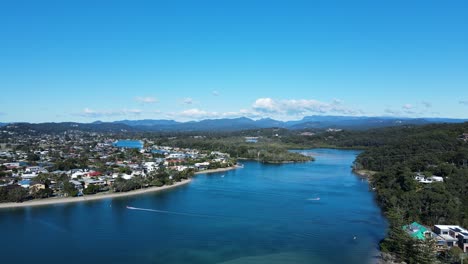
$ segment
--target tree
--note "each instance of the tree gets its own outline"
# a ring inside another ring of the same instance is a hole
[[[87,195],[94,194],[100,191],[100,187],[97,185],[90,184],[92,185],[88,185],[88,187],[83,190],[83,193]]]
[[[11,202],[22,202],[26,200],[28,196],[28,192],[27,190],[23,188],[18,186],[9,190],[8,195],[8,201]]]
[[[63,188],[64,192],[67,196],[74,197],[78,195],[78,191],[73,184],[67,181],[63,182]]]
[[[407,246],[411,239],[408,235],[403,229],[404,223],[403,217],[400,210],[396,209],[391,209],[387,214],[387,218],[389,219],[390,225],[389,231],[387,237],[380,244],[382,251],[387,252],[391,252],[395,254],[399,259],[404,259],[407,254]]]
[[[37,191],[31,194],[34,199],[41,199],[50,197],[54,194],[53,193],[52,189],[48,188],[44,188],[46,189],[40,189]]]

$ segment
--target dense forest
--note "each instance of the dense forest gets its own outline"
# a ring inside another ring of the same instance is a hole
[[[378,200],[385,212],[397,208],[402,214],[403,218],[409,222],[414,221],[419,221],[427,225],[442,224],[456,224],[468,227],[468,144],[461,136],[468,131],[468,123],[464,124],[438,125],[404,128],[382,129],[378,137],[369,140],[373,145],[367,148],[356,160],[357,167],[379,172],[372,177],[372,184],[376,191]],[[433,176],[442,176],[445,182],[435,182],[428,184],[423,184],[416,181],[415,177],[417,172],[428,177]]]
[[[250,143],[246,142],[245,138],[238,135],[234,135],[230,134],[205,136],[192,136],[174,137],[158,138],[157,140],[158,144],[176,147],[183,147],[204,150],[214,150],[229,153],[232,158],[256,160],[261,162],[268,163],[304,162],[314,159],[297,153],[290,152],[288,146],[278,141],[273,138],[263,137],[256,143]]]
[[[376,193],[377,200],[390,222],[390,230],[388,236],[381,244],[382,250],[394,253],[399,259],[409,263],[434,263],[435,256],[431,257],[426,249],[430,246],[420,241],[416,241],[403,234],[402,225],[417,221],[427,226],[438,224],[460,225],[468,228],[468,143],[465,135],[468,131],[468,123],[463,124],[443,124],[422,126],[379,129],[358,133],[343,133],[333,138],[335,146],[342,147],[365,147],[365,151],[359,155],[355,162],[356,169],[363,169],[378,172],[371,177],[371,183]],[[443,178],[443,182],[421,183],[415,180],[416,173],[427,177],[438,176]],[[442,256],[442,262],[457,263],[457,253],[450,254],[454,250]]]

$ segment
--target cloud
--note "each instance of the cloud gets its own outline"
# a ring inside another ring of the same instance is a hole
[[[143,111],[139,109],[131,109],[111,110],[101,110],[99,111],[88,108],[86,108],[80,113],[74,115],[91,118],[112,117],[118,116],[133,115],[140,115]]]
[[[423,106],[426,108],[431,108],[432,107],[432,103],[426,101],[422,101]]]
[[[217,90],[213,90],[212,93],[213,96],[219,96],[220,94]]]
[[[193,120],[210,119],[229,118],[242,117],[242,116],[254,118],[254,114],[253,116],[248,110],[242,109],[240,111],[224,112],[207,111],[196,108],[191,108],[193,109],[189,109],[176,113],[169,113],[168,116],[172,118],[187,120]]]
[[[283,115],[303,115],[315,113],[326,113],[345,114],[352,115],[361,114],[362,111],[344,106],[341,100],[335,99],[329,103],[316,100],[312,99],[288,99],[278,100],[270,98],[259,98],[253,103],[252,108],[256,111],[262,113],[276,114]]]
[[[401,107],[404,109],[409,110],[414,108],[413,105],[409,104],[406,104]]]
[[[461,100],[460,99],[459,104],[468,105],[468,100]]]
[[[183,101],[183,103],[189,105],[193,104],[193,102],[194,102],[192,98],[184,98]]]
[[[400,111],[387,108],[387,109],[384,110],[385,113],[391,115],[396,116],[400,116],[401,114],[401,112]]]
[[[135,101],[136,101],[143,104],[149,104],[156,103],[159,101],[156,98],[152,97],[135,97]]]
[[[268,117],[283,120],[287,120],[293,118],[299,118],[311,114],[317,113],[326,114],[324,113],[351,115],[362,114],[361,110],[352,109],[343,105],[342,100],[335,99],[330,103],[304,99],[292,99],[278,100],[270,98],[258,98],[252,105],[251,107],[229,112],[215,112],[202,110],[198,108],[189,109],[176,113],[175,112],[168,114],[169,117],[177,119],[191,120],[198,119],[207,119],[245,117],[256,119]]]

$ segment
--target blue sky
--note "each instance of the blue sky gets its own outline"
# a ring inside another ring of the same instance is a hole
[[[98,1],[94,0],[42,1],[2,0],[0,4],[0,122],[90,121],[152,118],[184,120],[245,116],[254,118],[271,117],[285,120],[298,119],[308,115],[348,115],[468,118],[468,1],[332,1],[258,1],[252,0],[198,1]]]

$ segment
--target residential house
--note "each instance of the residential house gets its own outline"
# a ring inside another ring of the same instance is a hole
[[[435,225],[434,228],[434,232],[440,236],[445,239],[447,247],[448,248],[450,248],[454,246],[459,246],[464,252],[468,252],[468,231],[465,229],[459,226],[453,225]]]
[[[93,185],[103,186],[106,185],[106,181],[99,179],[86,179],[85,178],[84,183],[85,188],[88,188],[88,186]]]
[[[449,249],[453,247],[458,245],[458,238],[451,235],[450,234],[450,230],[458,227],[459,226],[445,225],[435,225],[434,228],[434,232],[444,239],[445,240],[445,244],[448,250]]]
[[[206,170],[210,164],[209,162],[204,162],[200,163],[196,163],[194,164],[195,168],[196,168],[201,171],[204,170]]]
[[[46,188],[47,187],[43,184],[37,183],[35,184],[30,186],[29,189],[30,193],[35,193]]]
[[[414,222],[409,225],[407,225],[403,226],[403,229],[412,237],[416,239],[423,240],[433,237],[431,235],[432,231],[428,228],[416,222]]]
[[[443,177],[437,176],[432,175],[434,176],[427,177],[424,175],[420,173],[417,173],[415,177],[415,180],[421,183],[427,183],[440,182],[444,182],[444,181]]]

